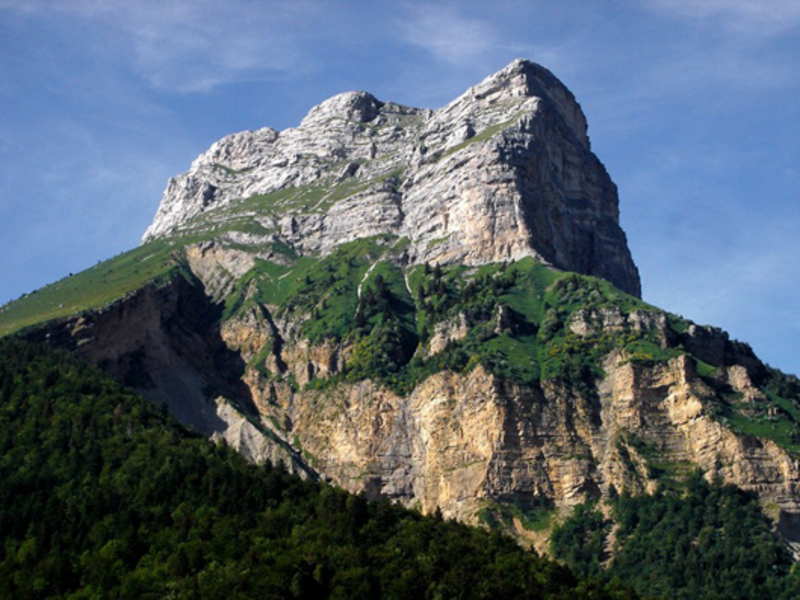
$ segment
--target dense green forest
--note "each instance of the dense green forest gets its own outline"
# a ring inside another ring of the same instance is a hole
[[[613,500],[609,520],[594,506],[583,505],[554,532],[551,542],[554,554],[580,575],[620,580],[633,587],[645,597],[698,598],[800,598],[800,574],[783,546],[775,537],[755,498],[734,486],[710,485],[697,473],[680,485],[660,488],[656,494],[633,497],[624,493]]]
[[[618,585],[577,579],[568,568],[524,550],[503,535],[408,511],[386,501],[372,502],[320,483],[299,480],[280,466],[252,466],[230,448],[214,444],[188,431],[164,412],[119,386],[100,371],[65,352],[8,338],[0,341],[0,596],[4,598],[86,597],[187,598],[542,598],[632,598],[634,594]]]

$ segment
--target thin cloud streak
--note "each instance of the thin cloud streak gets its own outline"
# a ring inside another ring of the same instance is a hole
[[[295,3],[275,5],[269,11],[259,10],[256,3],[186,3],[166,10],[144,11],[137,9],[131,10],[127,16],[125,32],[134,44],[136,66],[152,85],[161,89],[184,92],[207,91],[223,84],[237,81],[260,80],[298,70],[303,63],[302,38],[297,29],[297,24],[303,17]]]
[[[326,11],[323,6],[304,2],[280,3],[256,3],[234,0],[224,3],[209,1],[164,2],[153,0],[142,0],[135,3],[110,3],[88,0],[76,0],[53,3],[42,1],[19,2],[12,0],[0,0],[0,9],[11,10],[27,17],[51,20],[65,17],[75,19],[91,29],[91,36],[100,40],[93,52],[109,52],[108,60],[126,62],[153,87],[162,91],[188,93],[205,92],[225,84],[241,81],[263,81],[273,77],[302,71],[305,61],[304,34]]]
[[[692,20],[716,27],[722,26],[729,32],[752,38],[764,38],[782,34],[800,26],[800,4],[795,0],[649,0],[646,4],[653,10],[675,18]]]
[[[477,59],[484,59],[489,52],[496,49],[499,41],[492,26],[487,20],[467,17],[451,6],[419,5],[405,7],[404,13],[398,21],[402,41],[429,52],[435,59],[451,65],[461,66]]]

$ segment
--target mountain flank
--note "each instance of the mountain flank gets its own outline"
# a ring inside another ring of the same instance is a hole
[[[507,537],[404,509],[385,500],[375,503],[324,484],[301,481],[277,464],[253,465],[230,448],[207,441],[95,368],[65,352],[18,340],[0,339],[0,583],[3,598],[165,597],[318,599],[323,598],[606,598],[633,599],[637,595],[617,585],[574,577],[568,568],[524,550]]]
[[[586,120],[573,95],[546,68],[518,60],[439,110],[416,109],[381,101],[364,91],[341,94],[313,108],[297,128],[279,132],[266,128],[222,138],[170,183],[141,247],[31,294],[0,309],[0,334],[14,333],[74,351],[211,438],[225,441],[253,461],[280,461],[305,478],[326,480],[351,491],[469,522],[506,528],[524,542],[546,550],[550,531],[582,505],[677,490],[698,473],[708,481],[732,484],[756,496],[787,544],[800,542],[800,382],[761,363],[747,344],[646,303],[640,297],[639,277],[619,223],[617,189],[588,144]]]

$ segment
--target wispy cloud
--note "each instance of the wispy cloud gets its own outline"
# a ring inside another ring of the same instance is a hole
[[[302,52],[297,33],[296,26],[301,17],[302,3],[271,3],[268,11],[253,2],[192,2],[162,7],[154,2],[146,12],[140,8],[130,10],[125,30],[134,44],[136,65],[152,84],[165,88],[176,87],[183,91],[202,91],[230,81],[262,78],[270,73],[279,74],[296,70],[302,63]]]
[[[491,23],[487,20],[466,16],[452,6],[442,5],[408,5],[399,23],[401,36],[408,43],[431,53],[435,59],[453,65],[463,65],[483,56],[498,45],[499,40]]]
[[[770,36],[782,33],[800,26],[800,3],[794,0],[648,0],[648,5],[653,9],[673,17],[711,22],[717,25],[722,25],[729,31],[754,37]]]
[[[304,64],[304,33],[327,12],[324,5],[308,2],[249,2],[245,0],[233,0],[223,3],[209,0],[164,2],[157,0],[111,3],[94,0],[64,0],[57,2],[42,0],[0,0],[0,7],[30,18],[49,19],[70,18],[92,29],[84,43],[95,43],[96,51],[110,53],[109,59],[126,62],[153,87],[163,90],[185,92],[206,91],[222,84],[245,80],[260,80],[301,70]]]

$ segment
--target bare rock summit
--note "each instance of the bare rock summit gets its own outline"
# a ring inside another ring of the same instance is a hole
[[[219,140],[193,162],[189,171],[170,180],[158,211],[142,240],[211,232],[258,248],[270,243],[286,244],[299,254],[327,254],[343,243],[384,233],[408,239],[408,261],[475,265],[532,256],[556,268],[602,277],[631,294],[640,295],[639,276],[619,222],[617,189],[599,159],[591,152],[585,116],[571,92],[549,70],[526,60],[517,60],[438,110],[418,109],[380,101],[367,92],[349,92],[332,97],[310,110],[299,126],[279,132],[268,128],[234,134]]]

